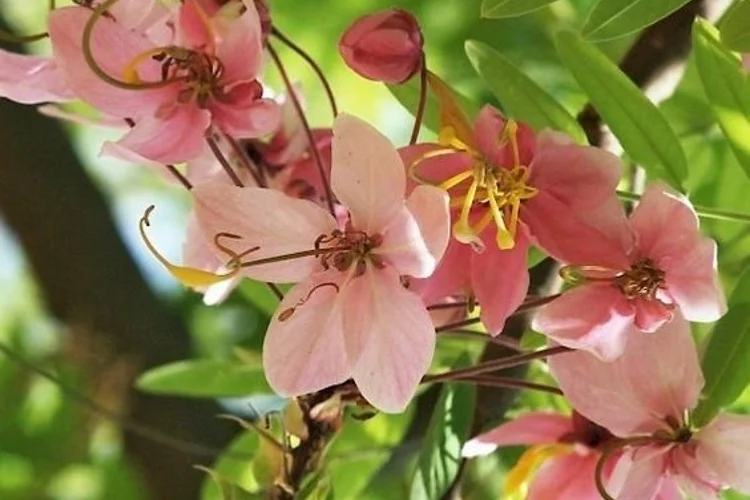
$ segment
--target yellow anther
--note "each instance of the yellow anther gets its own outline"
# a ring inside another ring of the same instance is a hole
[[[139,223],[139,228],[141,237],[144,243],[157,260],[165,266],[172,276],[186,286],[194,288],[204,288],[222,282],[235,276],[239,272],[240,267],[238,262],[233,262],[228,272],[224,273],[217,273],[189,267],[175,265],[168,261],[155,247],[148,238],[145,228],[150,226],[149,218],[155,207],[152,204],[144,213]]]
[[[535,473],[544,462],[556,456],[566,453],[570,451],[570,447],[566,445],[555,445],[540,445],[529,448],[520,458],[516,464],[509,472],[506,477],[504,492],[506,498],[525,498],[525,489]]]
[[[499,248],[503,250],[511,249],[515,246],[514,235],[506,226],[503,214],[500,210],[496,198],[491,193],[489,197],[490,212],[497,227],[496,242]]]
[[[439,187],[443,189],[448,190],[456,186],[465,180],[475,175],[473,169],[469,169],[453,176],[440,184]]]
[[[481,241],[476,232],[471,227],[469,220],[471,209],[477,192],[478,182],[474,178],[468,190],[461,208],[461,212],[458,219],[453,226],[453,235],[459,242],[476,245],[481,243]]]
[[[514,120],[510,119],[506,122],[503,133],[508,138],[513,156],[514,167],[520,166],[520,157],[517,139],[518,125]]]

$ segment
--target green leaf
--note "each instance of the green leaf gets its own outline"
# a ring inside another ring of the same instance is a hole
[[[705,21],[697,20],[693,27],[693,42],[698,72],[711,108],[722,130],[745,173],[750,177],[750,105],[750,82],[740,64],[739,58],[722,46],[715,28]]]
[[[467,438],[472,423],[476,392],[476,387],[472,385],[454,384],[446,384],[443,388],[430,422],[417,463],[416,473],[413,479],[410,498],[414,500],[436,500],[442,498],[458,474],[461,458],[461,449]]]
[[[140,390],[151,393],[175,395],[189,397],[238,397],[261,393],[273,393],[267,383],[259,362],[255,364],[246,364],[225,360],[189,360],[171,363],[152,369],[140,376],[136,384]]]
[[[420,83],[419,78],[413,78],[403,84],[397,85],[387,85],[387,87],[392,94],[405,109],[413,115],[416,111],[418,104],[420,88]],[[426,103],[423,118],[423,125],[435,133],[439,133],[441,126],[439,101],[436,95],[428,89]],[[479,108],[476,103],[465,96],[455,91],[451,91],[465,113],[468,117],[472,117],[478,112]]]
[[[486,18],[503,18],[516,17],[542,8],[556,1],[557,0],[483,0],[481,6],[481,17]]]
[[[220,500],[224,498],[223,491],[227,488],[226,483],[232,483],[245,490],[254,490],[259,488],[251,472],[253,457],[257,450],[259,443],[258,434],[252,431],[246,431],[234,439],[221,453],[211,469],[205,469],[208,475],[203,482],[200,495],[200,500]]]
[[[750,52],[750,0],[739,0],[733,4],[720,23],[721,39],[728,49],[740,52]]]
[[[565,132],[571,136],[579,143],[586,143],[586,136],[577,121],[561,105],[501,54],[492,48],[478,41],[468,40],[465,45],[467,55],[478,74],[482,77],[489,88],[512,116],[528,123],[537,131],[546,127]]]
[[[734,402],[750,383],[750,296],[747,292],[750,288],[750,269],[747,269],[740,278],[729,301],[729,311],[715,325],[706,347],[702,362],[702,368],[706,382],[702,392],[703,397],[694,413],[695,423],[700,426],[707,423],[723,408]]]
[[[679,140],[662,114],[627,77],[606,56],[575,33],[564,31],[559,33],[557,40],[558,51],[563,62],[573,75],[620,142],[625,151],[632,159],[646,168],[651,176],[662,177],[675,187],[682,191],[682,184],[687,174],[687,162]]]
[[[264,313],[267,317],[271,317],[278,306],[279,300],[267,284],[262,282],[248,279],[243,279],[238,289],[243,296],[260,311]]]
[[[223,500],[259,500],[267,497],[258,493],[251,493],[239,485],[215,471],[204,467],[197,467],[207,473],[210,479],[215,486],[216,490],[211,498],[215,498]]]
[[[602,41],[620,37],[637,31],[654,23],[675,11],[690,0],[599,0],[592,9],[582,29],[582,34],[591,41]]]

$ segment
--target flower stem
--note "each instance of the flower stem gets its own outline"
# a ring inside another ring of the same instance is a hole
[[[288,47],[295,52],[308,63],[318,77],[325,90],[331,109],[334,119],[338,114],[338,110],[334,95],[330,85],[322,70],[312,57],[308,54],[300,47],[282,33],[276,28],[276,27],[272,27],[272,34]]]
[[[267,183],[261,177],[257,167],[237,140],[230,135],[224,132],[223,134],[225,138],[230,145],[235,155],[239,160],[242,165],[246,168],[252,176],[257,186],[262,187],[267,187]]]
[[[524,352],[524,349],[520,345],[517,340],[511,337],[504,335],[493,336],[489,334],[470,330],[458,329],[460,330],[454,330],[441,332],[441,337],[453,336],[490,343],[510,349],[519,352]]]
[[[422,124],[426,103],[427,79],[427,67],[424,54],[421,61],[420,76],[420,89],[418,105],[416,111],[414,124],[409,144],[412,145],[416,144]]]
[[[693,205],[693,208],[700,217],[718,220],[735,221],[735,222],[750,223],[750,214],[737,213],[735,212],[698,205]],[[622,199],[629,201],[639,201],[642,196],[634,193],[617,190],[617,196]]]
[[[303,258],[312,256],[315,257],[325,254],[334,252],[352,250],[347,246],[342,247],[336,247],[320,249],[314,249],[269,257],[241,263],[238,267],[251,267],[253,266]]]
[[[277,68],[296,111],[301,121],[308,140],[310,150],[315,162],[324,188],[327,204],[329,211],[334,218],[336,217],[330,183],[325,173],[322,159],[318,150],[310,127],[299,100],[278,55],[269,42],[267,49]]]
[[[237,175],[213,138],[207,135],[206,140],[212,152],[219,162],[233,183],[238,187],[244,187],[243,183]]]
[[[21,44],[24,43],[28,43],[38,41],[48,37],[50,35],[46,32],[29,35],[16,35],[0,29],[0,41],[5,41],[5,42]]]

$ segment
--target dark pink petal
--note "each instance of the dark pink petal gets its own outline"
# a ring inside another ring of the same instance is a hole
[[[450,150],[438,144],[418,144],[411,146],[403,147],[398,150],[402,160],[407,170],[411,175],[407,180],[409,188],[423,182],[438,185],[443,182],[458,174],[472,169],[475,161],[469,154]]]
[[[278,127],[281,118],[279,105],[270,99],[258,99],[247,105],[238,105],[231,103],[226,103],[215,99],[208,103],[214,124],[223,131],[235,137],[242,138],[256,138],[269,134]]]
[[[337,223],[326,211],[310,201],[293,198],[275,190],[249,187],[245,188],[215,182],[196,186],[192,191],[196,202],[196,215],[206,238],[212,240],[218,233],[228,233],[238,235],[239,239],[226,238],[221,242],[238,253],[260,246],[258,250],[243,258],[243,262],[313,250],[315,241],[321,235],[328,234],[337,228]],[[322,269],[320,261],[314,257],[310,256],[243,268],[243,274],[257,280],[277,282],[299,282]],[[223,258],[228,260],[228,256],[214,249]]]
[[[156,89],[142,90],[126,90],[113,86],[99,78],[88,66],[83,55],[81,34],[87,21],[91,15],[91,10],[81,7],[67,7],[51,11],[49,18],[49,32],[56,61],[69,79],[70,85],[77,96],[104,113],[117,116],[135,118],[153,114],[162,104],[175,101],[180,87],[172,85]],[[94,28],[91,44],[94,58],[102,69],[115,79],[125,79],[124,71],[136,57],[153,48],[153,44],[141,34],[127,30],[109,18],[101,17]],[[159,62],[148,59],[138,66],[139,74],[144,81],[160,81],[161,68]]]
[[[502,332],[507,318],[519,307],[526,297],[529,283],[529,279],[527,267],[528,241],[522,230],[517,234],[514,248],[507,250],[500,250],[495,243],[494,231],[486,230],[481,235],[486,247],[483,252],[473,252],[471,259],[471,284],[472,288],[481,308],[481,319],[490,334],[497,335]]]
[[[198,0],[186,0],[179,6],[179,16],[178,21],[180,45],[201,52],[211,53],[215,42],[214,35],[210,27],[210,15],[203,9]]]
[[[26,104],[36,104],[44,102],[65,102],[75,98],[68,82],[66,74],[60,70],[54,59],[45,57],[26,55],[0,50],[0,95],[14,101]]]
[[[223,17],[221,11],[214,19],[218,39],[217,54],[224,67],[223,81],[229,83],[254,80],[260,75],[263,58],[262,33],[260,20],[255,2],[251,1],[244,2],[246,9],[239,17],[234,19],[229,16]]]
[[[530,486],[526,500],[600,500],[601,498],[596,488],[594,477],[597,462],[600,455],[594,452],[583,454],[571,453],[551,458],[540,468]]]
[[[452,295],[468,292],[470,288],[471,262],[473,251],[469,245],[462,244],[451,238],[442,259],[433,273],[429,278],[418,280],[411,280],[411,289],[421,296],[427,306],[440,302],[443,299]]]
[[[516,166],[513,151],[505,129],[507,121],[500,111],[490,105],[485,105],[477,115],[474,126],[476,145],[483,157],[492,164],[498,167],[512,168]],[[516,122],[517,129],[516,136],[520,165],[529,166],[534,158],[536,147],[536,142],[532,129],[526,124]]]
[[[271,387],[279,394],[285,396],[296,396],[313,392],[342,382],[349,378],[351,370],[345,347],[342,319],[342,310],[348,290],[341,282],[341,273],[333,271],[314,274],[311,278],[296,285],[286,294],[272,319],[266,334],[263,349],[264,372]],[[330,283],[341,287],[338,292]]]
[[[574,349],[583,349],[606,361],[614,360],[622,354],[628,341],[628,336],[632,334],[634,311],[632,307],[619,290],[613,286],[607,285],[582,285],[567,292],[539,310],[532,322],[532,328],[561,344]]]
[[[693,438],[697,443],[697,458],[699,462],[708,466],[723,483],[746,494],[750,494],[750,416],[723,413],[718,416],[706,427],[698,432]]]
[[[389,268],[379,270],[369,267],[364,275],[353,279],[347,287],[347,306],[344,311],[344,330],[347,337],[347,348],[353,368],[352,375],[363,396],[375,407],[389,413],[402,412],[414,395],[421,377],[426,373],[432,359],[435,343],[435,334],[431,319],[418,295],[404,288],[396,272]]]
[[[462,449],[462,456],[471,457],[487,455],[501,446],[548,444],[557,444],[561,437],[573,431],[570,417],[555,413],[534,412],[522,415],[499,426],[492,430],[479,435],[466,442]]]
[[[198,158],[203,153],[205,146],[205,131],[210,123],[210,114],[206,111],[190,105],[178,105],[164,118],[157,116],[146,116],[138,120],[135,125],[128,133],[115,143],[119,148],[109,148],[105,145],[103,152],[122,157],[124,150],[151,161],[164,164],[179,163]]]
[[[631,302],[635,309],[635,315],[634,322],[637,328],[644,332],[651,333],[655,332],[667,322],[671,321],[674,315],[673,309],[667,307],[657,300],[645,300],[637,298]]]
[[[374,128],[362,120],[351,115],[341,114],[335,120],[333,130],[334,135],[332,144],[333,162],[331,176],[331,183],[334,194],[349,209],[355,229],[371,234],[377,233],[389,225],[403,207],[406,183],[404,167],[396,150],[389,140]]]

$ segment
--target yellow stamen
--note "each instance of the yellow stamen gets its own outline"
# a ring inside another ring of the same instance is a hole
[[[186,286],[194,288],[200,288],[207,287],[222,282],[235,276],[240,270],[239,262],[234,258],[232,259],[229,272],[220,274],[189,267],[175,265],[168,261],[155,247],[148,238],[145,228],[150,226],[149,218],[155,207],[153,205],[146,209],[146,210],[139,223],[139,228],[141,237],[144,243],[157,260],[164,265],[171,274],[179,281]]]
[[[490,212],[497,227],[496,242],[500,249],[505,250],[512,249],[515,243],[514,236],[506,227],[503,215],[499,208],[497,200],[493,193],[489,193],[489,198]]]
[[[421,184],[432,185],[437,185],[439,184],[421,176],[417,169],[422,162],[428,159],[455,153],[455,149],[451,148],[444,148],[446,149],[441,149],[429,151],[419,156],[410,163],[408,167],[408,175],[415,181]]]
[[[131,83],[145,83],[141,79],[138,73],[138,67],[144,62],[153,58],[151,57],[161,54],[167,53],[174,48],[165,46],[163,47],[155,47],[135,56],[125,67],[123,70],[124,81]]]
[[[448,190],[456,186],[462,182],[470,177],[474,176],[474,169],[469,169],[453,176],[440,184],[439,187],[443,189]]]
[[[534,474],[545,461],[556,456],[569,452],[570,446],[554,444],[556,445],[540,445],[529,448],[521,457],[515,466],[509,472],[506,477],[505,484],[505,495],[509,498],[524,498],[524,491],[531,480]]]
[[[510,143],[511,149],[513,155],[514,167],[518,167],[520,164],[520,158],[518,144],[517,140],[518,124],[513,120],[511,119],[506,122],[504,129],[504,135],[507,135]]]
[[[478,237],[471,227],[469,221],[469,216],[476,194],[478,186],[478,182],[475,177],[468,190],[458,219],[453,227],[453,234],[456,239],[463,243],[469,243],[476,242]]]

